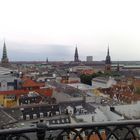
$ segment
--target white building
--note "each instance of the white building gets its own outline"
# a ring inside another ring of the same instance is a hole
[[[140,119],[140,100],[139,102],[132,104],[122,105],[114,106],[117,111],[121,113],[121,114],[126,116],[127,117],[131,118],[132,119]]]
[[[88,62],[92,62],[93,60],[93,56],[87,56],[86,61]]]
[[[93,60],[93,56],[87,56],[87,62],[92,62]]]
[[[75,67],[71,67],[70,70],[72,72],[77,72],[85,70],[93,70],[93,68],[89,66],[73,66]]]
[[[14,74],[12,73],[16,73],[18,71],[16,70],[12,70],[8,68],[0,67],[0,91],[13,90],[16,88],[17,88],[18,85],[18,81],[16,77],[12,75]]]
[[[18,82],[17,78],[11,75],[0,75],[0,91],[15,90],[13,89],[17,88],[18,84]]]
[[[12,72],[14,71],[8,68],[0,67],[0,75],[6,75],[11,73]]]
[[[95,122],[101,122],[106,121],[104,122],[108,121],[108,120],[107,116],[99,109],[97,108],[96,107],[95,112],[91,113],[87,113],[83,114],[85,113],[81,114],[75,115],[76,118],[82,120],[84,122],[90,123]]]
[[[66,84],[68,85],[75,88],[80,89],[81,91],[90,92],[88,91],[93,91],[93,87],[89,85],[81,83],[74,83],[70,84]]]
[[[123,115],[120,114],[122,113],[116,113],[116,111],[111,111],[111,107],[109,106],[103,106],[101,107],[100,108],[103,113],[104,113],[108,120],[109,121],[115,121],[124,120],[125,119]]]
[[[92,81],[92,86],[95,88],[107,88],[111,87],[111,86],[116,84],[117,82],[113,79],[115,78],[109,77],[110,78],[100,77],[96,77],[98,78],[93,78]]]

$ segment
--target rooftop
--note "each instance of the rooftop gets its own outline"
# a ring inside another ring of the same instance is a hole
[[[10,125],[11,124],[12,125],[17,122],[17,120],[11,116],[2,109],[0,109],[0,129],[3,128],[5,128],[6,125]]]
[[[44,86],[44,84],[38,83],[30,79],[24,79],[22,85],[23,88],[30,87],[39,87]]]
[[[68,84],[69,86],[82,90],[86,90],[93,89],[93,87],[89,85],[81,83],[74,83],[72,84]]]
[[[12,94],[15,95],[20,95],[29,94],[27,93],[31,92],[31,90],[11,90],[7,91],[0,91],[0,94],[7,95],[11,94],[10,95]],[[50,96],[52,95],[52,89],[48,88],[41,88],[43,89],[38,89],[32,90],[38,93],[43,95]]]

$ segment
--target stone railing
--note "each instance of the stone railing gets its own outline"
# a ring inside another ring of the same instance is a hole
[[[79,124],[74,124],[76,125],[71,124],[49,125],[49,126],[42,122],[38,123],[35,127],[22,128],[2,129],[0,131],[0,140],[140,140],[140,120],[134,120],[136,121],[129,120],[128,121],[108,122],[101,122],[97,123],[97,122],[89,124],[85,123]]]

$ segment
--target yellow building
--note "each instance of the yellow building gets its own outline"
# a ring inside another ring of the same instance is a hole
[[[10,91],[0,91],[0,105],[6,107],[11,107],[19,105],[19,99],[20,95],[23,95],[28,93],[28,91],[24,90],[14,90]]]
[[[4,102],[3,106],[6,107],[10,108],[11,107],[17,106],[17,101],[12,99],[5,99]]]

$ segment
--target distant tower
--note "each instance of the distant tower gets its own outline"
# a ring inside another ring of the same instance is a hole
[[[48,60],[48,56],[46,59],[46,65],[49,61]]]
[[[4,40],[3,51],[1,62],[1,64],[4,68],[5,67],[9,66],[9,60],[8,60],[6,46],[5,42]]]
[[[117,66],[117,67],[116,71],[119,72],[120,70],[120,66],[118,61]]]
[[[78,53],[77,45],[76,45],[74,58],[74,62],[79,62],[79,58]]]
[[[109,52],[109,46],[108,44],[108,49],[106,58],[105,63],[105,70],[106,72],[110,72],[111,70],[111,58]]]

